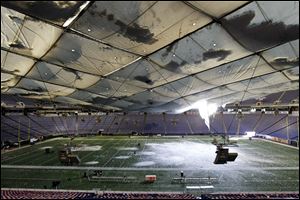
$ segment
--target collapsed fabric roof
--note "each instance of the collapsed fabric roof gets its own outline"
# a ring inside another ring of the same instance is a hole
[[[199,100],[206,100],[220,105],[263,97],[269,94],[291,90],[299,90],[299,1],[288,2],[232,1],[225,2],[191,1],[186,2],[134,1],[123,2],[113,1],[90,2],[86,1],[48,1],[44,2],[32,1],[3,1],[1,5],[1,95],[14,95],[50,103],[67,103],[72,105],[98,108],[104,110],[131,111],[170,112],[186,107]]]

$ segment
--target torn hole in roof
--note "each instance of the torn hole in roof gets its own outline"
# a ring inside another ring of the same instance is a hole
[[[106,9],[104,9],[104,10],[100,12],[95,11],[91,12],[90,10],[91,15],[97,15],[102,18],[106,17],[108,21],[113,21],[115,25],[119,26],[119,31],[117,32],[121,34],[125,37],[129,39],[139,43],[152,44],[158,41],[158,40],[153,37],[155,35],[154,34],[150,32],[150,30],[146,27],[141,27],[139,24],[135,23],[131,24],[133,25],[128,25],[120,20],[114,18],[114,14],[110,13],[107,13]]]
[[[77,12],[79,8],[84,2],[85,1],[78,1],[80,2],[72,1],[26,1],[7,1],[0,4],[4,5],[4,6],[12,9],[22,13],[25,13],[48,20],[62,23]]]
[[[79,76],[79,72],[73,69],[68,68],[64,68],[65,71],[73,73],[76,77],[76,79],[81,80],[83,79]]]
[[[221,61],[225,59],[226,57],[232,53],[232,51],[230,50],[218,49],[220,50],[209,49],[209,50],[203,53],[203,61],[205,61],[210,59],[214,59],[218,58],[217,62],[218,61]]]
[[[134,79],[145,83],[149,85],[153,85],[153,81],[149,78],[147,77],[149,76],[135,76]]]
[[[299,66],[299,58],[290,59],[286,57],[277,57],[279,58],[275,58],[272,62],[269,63],[275,67],[282,68],[290,66],[294,67]]]
[[[299,67],[294,67],[296,68],[289,69],[284,71],[287,75],[289,77],[297,77],[295,78],[299,79]]]
[[[22,19],[16,16],[12,15],[8,15],[9,18],[16,23],[20,25],[23,23],[24,19]]]
[[[31,91],[38,92],[43,93],[41,92],[46,92],[48,91],[44,88],[40,87],[21,87],[23,86],[19,87],[18,88]]]
[[[119,20],[118,20],[114,23],[120,27],[120,32],[123,36],[128,38],[136,42],[148,44],[152,44],[158,41],[158,40],[153,37],[154,35],[155,34],[151,33],[149,29],[146,28],[148,27],[142,27],[136,23],[133,23],[133,25],[127,26],[126,24]]]
[[[173,61],[171,61],[165,65],[164,64],[163,69],[165,69],[172,72],[180,73],[183,71],[180,68],[187,64],[189,64],[185,61],[181,61],[181,63],[178,63],[172,60]]]
[[[175,52],[176,49],[178,45],[178,43],[175,43],[175,42],[171,44],[165,49],[165,52],[160,55],[163,57],[164,57],[168,56],[171,52]],[[174,46],[174,51],[173,49]]]
[[[16,95],[21,96],[28,96],[26,97],[31,96],[42,96],[45,94],[37,93],[27,92],[29,93],[21,93]]]
[[[16,74],[20,72],[20,70],[19,69],[9,70],[5,69],[1,69],[1,71],[5,73],[9,73],[10,74],[11,73]],[[1,81],[2,83],[2,80]]]
[[[26,46],[19,40],[17,40],[11,43],[9,43],[9,46],[12,48],[17,48],[23,50],[32,50],[32,48]]]

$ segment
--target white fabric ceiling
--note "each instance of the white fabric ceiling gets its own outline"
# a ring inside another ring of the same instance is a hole
[[[94,2],[78,1],[49,1],[45,2],[31,1],[4,1],[1,6],[1,95],[13,94],[32,99],[55,103],[65,103],[77,106],[87,106],[105,110],[132,111],[173,112],[202,99],[221,105],[265,96],[273,93],[299,89],[299,1],[286,2],[258,1],[249,2],[245,1],[190,1],[186,2],[134,1],[121,2],[117,1],[98,1]]]

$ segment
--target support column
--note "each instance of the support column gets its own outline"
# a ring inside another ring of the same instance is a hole
[[[147,117],[147,112],[144,112],[144,116],[143,125],[143,135],[145,133],[145,129]]]
[[[30,131],[31,121],[29,117],[28,118],[29,122],[28,120],[28,141],[30,141]]]
[[[166,113],[164,112],[161,114],[163,115],[164,129],[164,135],[166,135]]]
[[[187,116],[187,112],[184,112],[184,114],[186,118],[187,123],[191,134],[193,134],[193,131],[190,124]]]
[[[112,121],[108,126],[107,131],[108,134],[109,132],[111,127],[116,119],[117,118],[115,114],[113,112],[114,117]]]
[[[236,136],[237,135],[241,134],[240,133],[240,124],[241,120],[242,119],[238,118],[238,124]]]
[[[298,138],[297,145],[299,148],[299,117],[297,117],[297,124],[298,134]]]
[[[261,113],[259,118],[252,131],[256,132],[256,130],[261,121],[263,114],[264,113]]]
[[[288,120],[289,116],[289,114],[286,118],[286,122],[287,132],[287,140],[289,141],[290,140],[289,133],[289,118]]]
[[[20,119],[19,117],[19,121],[18,132],[18,139],[19,149],[20,147]]]
[[[119,133],[120,129],[121,126],[126,117],[127,112],[126,114],[124,111],[123,116],[121,119],[117,130],[116,133]]]
[[[79,126],[78,121],[78,117],[79,119],[78,115],[76,115],[75,124],[76,122],[75,128],[76,126],[76,135],[78,135],[78,124]]]
[[[223,126],[224,132],[226,136],[227,134],[227,130],[226,125],[224,120],[224,116],[223,111],[221,114]]]

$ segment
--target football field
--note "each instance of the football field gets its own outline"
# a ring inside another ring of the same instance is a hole
[[[280,191],[299,191],[299,150],[285,146],[258,139],[253,140],[239,139],[236,146],[229,146],[229,152],[237,152],[238,156],[235,161],[222,165],[213,164],[216,154],[216,146],[210,143],[214,138],[207,136],[163,137],[155,136],[151,137],[141,136],[93,136],[89,137],[78,137],[72,140],[68,138],[55,138],[45,142],[1,154],[1,187],[36,188],[52,188],[53,181],[59,181],[58,189],[79,189],[90,190],[96,188],[100,190],[129,191],[171,191],[184,192],[188,186],[213,186],[208,192],[227,192]],[[72,153],[80,157],[80,165],[66,166],[59,161],[58,152],[68,145],[72,146]],[[154,183],[145,183],[145,175],[156,175],[157,179]],[[102,170],[102,176],[94,176],[94,170]],[[181,179],[181,171],[183,171],[185,179]],[[50,149],[50,153],[45,152],[46,147]],[[206,192],[204,191],[194,190],[189,192]],[[221,142],[221,137],[216,138]]]

